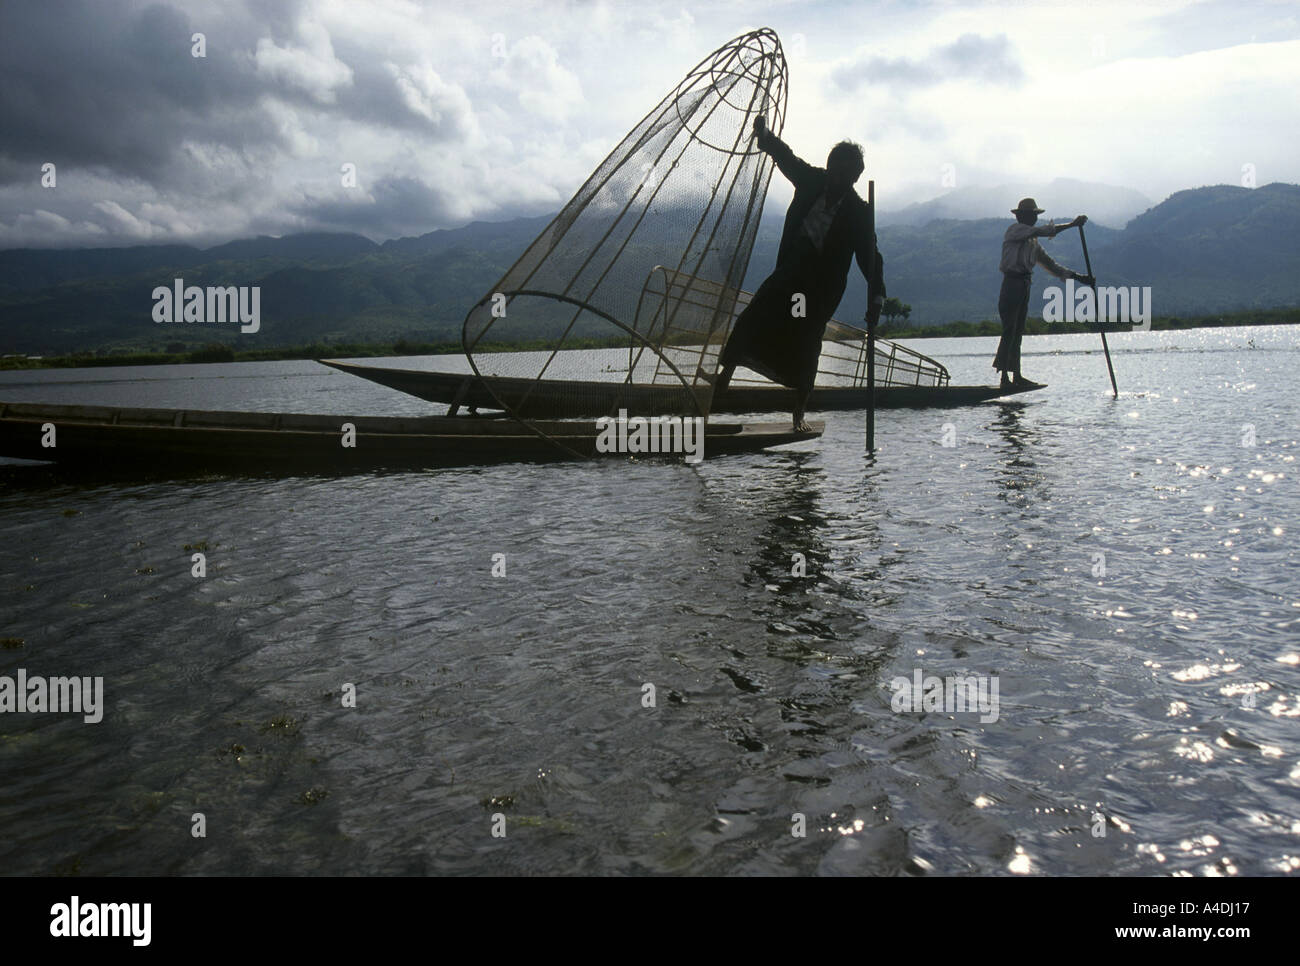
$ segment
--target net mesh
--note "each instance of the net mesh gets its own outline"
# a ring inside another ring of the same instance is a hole
[[[868,333],[863,329],[832,319],[825,330],[816,379],[817,387],[866,389],[867,384]],[[927,356],[888,340],[876,338],[874,349],[876,387],[941,387],[949,384],[950,376],[946,367]]]
[[[637,320],[646,319],[648,333],[655,337],[674,337],[672,310],[687,317],[712,310],[714,306],[729,305],[734,317],[721,331],[724,337],[753,296],[749,291],[725,290],[720,285],[660,266],[651,275],[643,292]],[[817,388],[867,388],[868,333],[865,329],[831,318],[825,328],[816,377]],[[875,342],[875,384],[880,387],[941,387],[949,384],[949,371],[938,361],[899,344],[878,337]],[[656,361],[636,351],[629,353],[629,367],[635,381],[650,381],[656,374]],[[740,366],[732,380],[733,385],[773,386],[769,379]],[[716,342],[704,347],[704,355],[715,365],[722,342]],[[678,350],[668,343],[664,350],[664,358],[671,359]]]
[[[718,357],[734,320],[773,165],[751,137],[754,117],[764,115],[772,132],[782,131],[786,104],[786,66],[776,33],[764,29],[741,35],[706,58],[628,134],[503,277],[469,312],[463,326],[463,346],[477,375],[511,380],[517,391],[498,394],[503,408],[526,422],[536,414],[527,402],[538,388],[552,397],[567,381],[608,383],[608,414],[623,408],[642,414],[708,415]]]

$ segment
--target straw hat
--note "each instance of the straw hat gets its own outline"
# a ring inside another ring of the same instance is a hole
[[[1039,214],[1043,213],[1046,209],[1038,208],[1034,199],[1030,197],[1026,197],[1020,201],[1018,207],[1012,210],[1012,214],[1019,214],[1029,212]]]

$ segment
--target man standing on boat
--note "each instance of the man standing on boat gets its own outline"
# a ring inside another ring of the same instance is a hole
[[[883,261],[876,248],[871,207],[851,188],[866,169],[861,147],[845,140],[832,148],[824,170],[799,159],[783,141],[767,129],[762,116],[753,121],[758,148],[769,154],[796,189],[787,212],[776,267],[739,316],[720,358],[721,369],[714,392],[724,394],[738,364],[795,390],[793,423],[796,430],[809,430],[803,415],[816,378],[822,335],[845,290],[850,265],[855,257],[868,285],[868,321],[877,322],[884,300]]]
[[[1016,217],[1016,223],[1008,227],[1003,240],[1000,269],[1004,276],[998,304],[1003,330],[993,365],[1001,374],[1000,386],[1003,390],[1043,388],[1041,384],[1025,379],[1021,374],[1020,350],[1028,312],[1033,268],[1038,263],[1056,277],[1063,280],[1072,279],[1092,285],[1092,279],[1063,267],[1050,258],[1038,242],[1039,237],[1053,238],[1062,231],[1086,224],[1087,216],[1079,215],[1070,223],[1036,226],[1037,216],[1045,210],[1038,208],[1033,198],[1024,198],[1012,212]]]

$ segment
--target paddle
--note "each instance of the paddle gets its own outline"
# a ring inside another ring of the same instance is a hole
[[[1085,262],[1085,268],[1088,275],[1092,280],[1092,286],[1094,297],[1094,306],[1102,339],[1105,356],[1114,397],[1118,399],[1118,391],[1106,335],[1105,324],[1101,318],[1100,303],[1096,285],[1096,279],[1092,270],[1082,223],[1078,226]]]
[[[876,331],[877,322],[873,317],[870,304],[868,304],[867,315],[867,371],[868,405],[866,429],[866,444],[868,453],[875,453],[875,386],[874,371]],[[868,202],[872,220],[870,227],[871,236],[874,245],[875,234],[874,227],[874,180],[868,182]],[[874,272],[875,255],[874,248],[868,270]],[[868,287],[868,300],[871,296],[870,287]]]

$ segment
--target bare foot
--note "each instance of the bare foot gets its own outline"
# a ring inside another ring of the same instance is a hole
[[[811,433],[812,429],[810,425],[803,416],[802,414],[796,414],[793,419],[793,428],[796,433]]]

